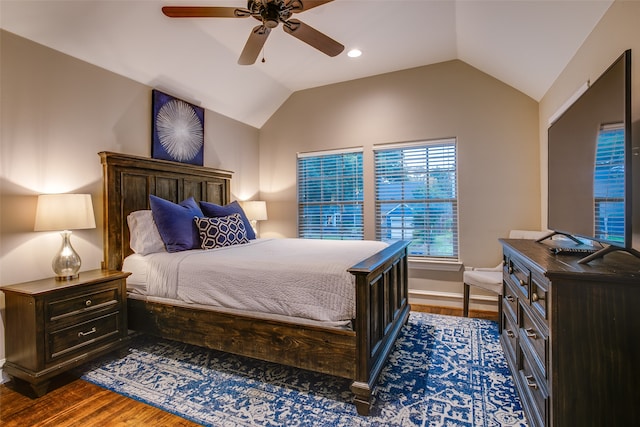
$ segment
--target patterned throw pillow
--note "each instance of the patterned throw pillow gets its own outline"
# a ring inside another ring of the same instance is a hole
[[[221,217],[230,215],[235,213],[239,214],[244,224],[248,239],[251,240],[256,239],[256,237],[250,222],[246,216],[245,212],[237,201],[234,201],[224,206],[214,204],[209,202],[202,201],[199,203],[202,211],[206,217]]]
[[[199,231],[202,249],[209,249],[247,243],[249,242],[244,224],[240,215],[236,213],[227,216],[210,218],[209,217],[193,218]]]

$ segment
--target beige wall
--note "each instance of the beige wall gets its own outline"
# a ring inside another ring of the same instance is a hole
[[[541,209],[543,222],[546,226],[547,162],[547,130],[550,117],[583,85],[589,81],[594,81],[627,49],[632,49],[632,130],[633,144],[640,153],[640,1],[623,1],[617,0],[611,6],[576,54],[540,102],[539,126],[540,134],[542,204]],[[634,206],[634,248],[640,250],[640,206]],[[640,155],[634,156],[634,183],[633,190],[637,195],[640,190]]]
[[[273,115],[260,131],[260,197],[268,201],[269,220],[261,224],[262,236],[296,237],[296,153],[348,147],[363,147],[365,170],[365,234],[367,238],[375,238],[373,194],[372,144],[456,137],[458,142],[459,170],[459,214],[460,258],[467,265],[496,265],[501,258],[501,249],[497,239],[506,236],[510,229],[540,229],[538,102],[459,60],[438,64],[297,92]],[[437,303],[458,305],[462,287],[461,272],[449,273],[438,271],[412,270],[410,284],[415,298],[426,292],[443,292],[453,296]]]
[[[151,88],[3,31],[0,35],[1,92],[0,153],[0,283],[4,285],[52,276],[51,259],[61,245],[59,233],[32,232],[37,194],[53,192],[84,192],[92,194],[97,226],[96,230],[79,230],[73,233],[72,244],[82,257],[82,270],[99,268],[102,257],[102,174],[98,151],[113,151],[150,157],[151,137]],[[258,130],[207,110],[205,114],[205,165],[235,171],[232,189],[233,197],[243,199],[248,198],[258,193]],[[0,322],[0,362],[4,357],[4,328]],[[0,314],[4,317],[4,295],[0,293]]]

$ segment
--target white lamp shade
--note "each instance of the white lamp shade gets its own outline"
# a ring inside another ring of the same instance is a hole
[[[81,229],[91,229],[96,227],[91,195],[89,194],[50,194],[46,195],[39,195],[37,203],[34,231],[55,231]]]
[[[258,221],[267,220],[266,201],[245,201],[241,203],[241,204],[244,211],[248,219]]]

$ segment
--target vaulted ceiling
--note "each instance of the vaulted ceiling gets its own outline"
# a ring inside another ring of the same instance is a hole
[[[536,100],[540,100],[614,0],[336,0],[293,15],[298,19],[345,45],[345,51],[336,57],[329,57],[283,31],[281,25],[272,31],[258,60],[254,65],[238,65],[237,60],[252,29],[259,23],[251,18],[168,18],[161,11],[161,6],[220,6],[247,7],[246,0],[177,0],[173,1],[129,0],[0,0],[0,24],[3,29],[147,85],[161,89],[211,110],[258,128],[272,115],[293,92],[308,88],[456,59],[461,60],[517,89]],[[348,58],[347,50],[358,47],[363,53],[359,58]]]

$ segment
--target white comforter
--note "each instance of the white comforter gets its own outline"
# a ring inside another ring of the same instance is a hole
[[[386,247],[385,243],[373,241],[337,241],[294,239],[258,239],[246,244],[208,250],[194,250],[175,253],[158,253],[145,256],[148,295],[181,300],[185,302],[209,305],[332,322],[346,321],[355,318],[355,279],[346,269]],[[127,271],[126,259],[122,270]]]

